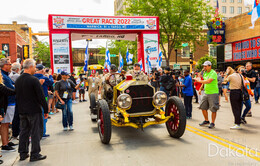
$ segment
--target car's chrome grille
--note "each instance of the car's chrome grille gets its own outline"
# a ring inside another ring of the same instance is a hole
[[[152,103],[153,99],[153,97],[154,93],[153,88],[148,85],[139,85],[137,86],[132,86],[128,87],[125,91],[125,93],[128,93],[132,98],[132,104],[131,108],[126,111],[131,114],[132,113],[150,112],[154,110],[154,107]]]

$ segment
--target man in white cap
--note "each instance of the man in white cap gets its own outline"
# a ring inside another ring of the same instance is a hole
[[[215,122],[217,111],[219,108],[219,99],[218,95],[219,91],[218,86],[217,74],[212,68],[212,63],[209,61],[205,61],[203,65],[204,75],[203,73],[203,78],[204,80],[195,79],[196,82],[202,83],[202,85],[199,91],[199,93],[200,95],[203,88],[205,92],[205,94],[203,97],[199,107],[202,111],[203,115],[205,119],[201,124],[198,125],[202,126],[207,125],[209,124],[208,128],[214,128],[215,126]],[[211,110],[212,114],[212,122],[210,123],[208,118],[208,114],[207,109]]]

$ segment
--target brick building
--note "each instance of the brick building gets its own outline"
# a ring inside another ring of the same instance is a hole
[[[11,23],[13,24],[0,24],[0,50],[4,50],[6,52],[6,56],[11,56],[9,57],[13,63],[14,62],[15,62],[17,58],[20,58],[22,61],[23,59],[23,54],[24,50],[23,49],[25,45],[29,45],[29,26],[26,24],[17,24],[16,20]],[[36,36],[32,36],[32,42],[33,48],[35,45],[38,40]]]
[[[12,63],[16,61],[17,58],[23,59],[23,45],[28,45],[26,41],[22,38],[20,34],[13,30],[0,30],[0,42],[1,50],[5,50],[6,52],[6,56],[10,58]]]
[[[227,66],[237,67],[239,65],[245,65],[246,62],[251,62],[253,63],[253,67],[256,68],[260,69],[260,23],[259,19],[256,21],[254,29],[249,29],[250,26],[251,28],[251,16],[246,13],[229,19],[225,21],[226,25],[226,41],[225,45],[219,45],[217,51],[217,55],[218,67],[223,70],[227,68]]]

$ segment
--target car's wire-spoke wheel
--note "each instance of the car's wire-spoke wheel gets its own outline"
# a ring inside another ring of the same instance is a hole
[[[166,122],[166,126],[169,133],[171,137],[178,138],[179,138],[184,134],[186,126],[186,112],[184,106],[182,102],[178,97],[173,96],[169,98],[166,104],[166,108],[165,112],[166,116],[174,115]]]
[[[98,105],[98,127],[100,138],[102,143],[107,144],[110,142],[111,136],[111,124],[110,113],[108,105],[106,101],[104,100],[99,100]]]

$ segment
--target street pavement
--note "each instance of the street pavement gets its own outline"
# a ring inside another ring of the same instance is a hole
[[[164,124],[155,126],[150,126],[143,131],[128,127],[124,128],[112,127],[112,138],[109,145],[105,145],[100,142],[97,125],[90,120],[89,109],[89,101],[83,103],[73,104],[74,124],[75,131],[63,131],[61,120],[61,112],[51,116],[47,124],[47,133],[51,135],[50,137],[41,141],[42,154],[47,156],[46,160],[34,162],[29,162],[29,159],[20,162],[18,152],[10,152],[6,153],[2,152],[4,163],[3,165],[9,165],[21,166],[25,165],[50,166],[68,166],[72,165],[97,166],[111,166],[109,165],[122,166],[134,165],[141,166],[159,166],[163,165],[170,166],[204,165],[219,166],[225,165],[229,166],[246,165],[260,165],[260,108],[260,104],[253,104],[252,109],[253,117],[247,118],[248,124],[242,126],[243,130],[235,131],[229,129],[233,124],[234,120],[231,109],[230,103],[221,102],[221,107],[217,116],[216,125],[216,129],[209,129],[198,125],[203,119],[201,112],[198,108],[198,104],[193,104],[193,118],[187,121],[187,128],[184,135],[179,139],[175,139],[170,137]]]

